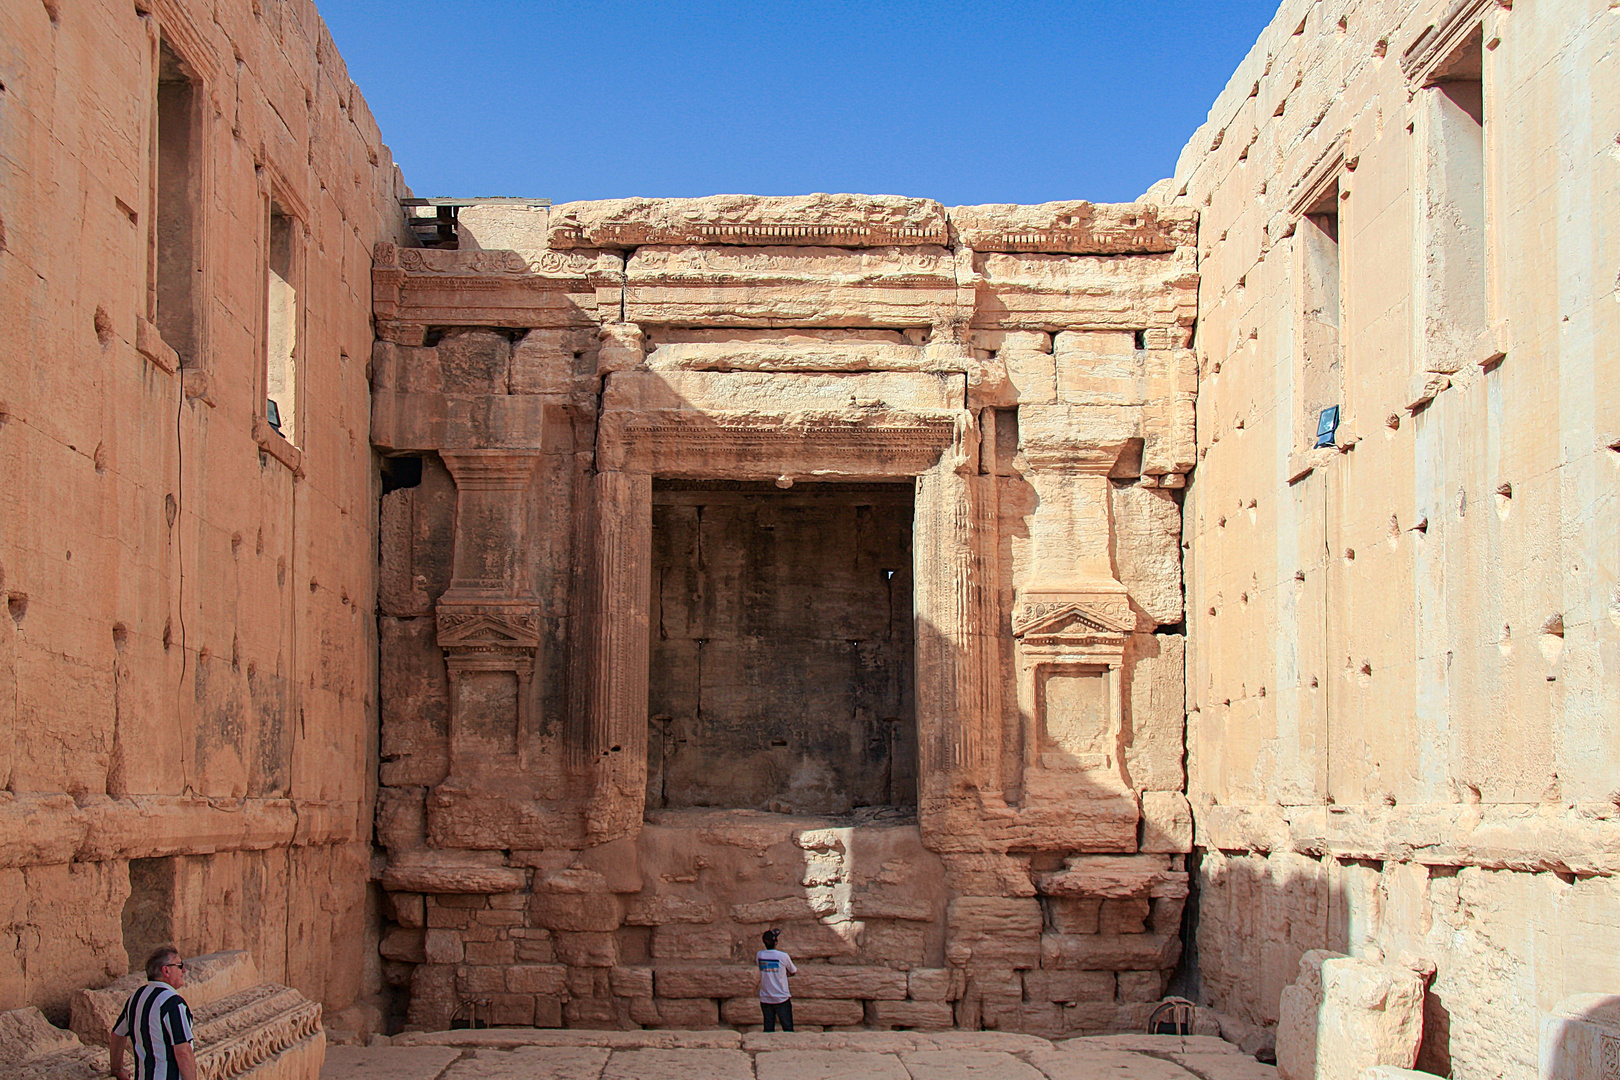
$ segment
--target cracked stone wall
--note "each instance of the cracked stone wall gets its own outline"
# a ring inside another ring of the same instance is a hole
[[[1435,964],[1418,1067],[1453,1077],[1536,1076],[1537,1025],[1566,996],[1620,986],[1620,546],[1620,407],[1616,399],[1620,217],[1609,195],[1620,181],[1620,25],[1613,4],[1589,0],[1538,3],[1288,1],[1256,43],[1159,192],[1200,210],[1198,465],[1187,498],[1189,775],[1199,846],[1197,974],[1205,1000],[1252,1023],[1269,1023],[1305,949]],[[1315,448],[1321,406],[1340,407],[1332,447]]]
[[[368,442],[371,248],[400,231],[397,178],[377,129],[312,6],[286,3],[153,3],[6,3],[0,21],[0,319],[9,340],[0,357],[0,671],[0,1010],[36,1004],[60,1019],[72,989],[99,985],[141,963],[157,936],[172,937],[187,954],[247,947],[265,974],[341,1011],[380,979],[367,883],[375,770],[374,467]],[[297,397],[283,396],[282,436],[265,421],[275,265],[296,289]],[[291,245],[291,264],[270,251],[273,232]]]

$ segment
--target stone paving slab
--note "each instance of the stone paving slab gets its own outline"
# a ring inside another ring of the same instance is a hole
[[[602,1073],[601,1080],[756,1080],[750,1056],[738,1050],[693,1049],[675,1050],[653,1049],[615,1050]]]
[[[685,1031],[671,1030],[608,1031],[600,1030],[529,1028],[490,1028],[486,1029],[404,1033],[390,1039],[391,1046],[448,1046],[474,1048],[507,1049],[530,1047],[600,1046],[615,1049],[734,1049],[742,1045],[743,1036],[739,1032],[728,1030]]]
[[[462,1055],[459,1049],[440,1047],[402,1047],[394,1046],[372,1047],[328,1046],[321,1075],[323,1079],[336,1076],[342,1080],[438,1080],[449,1065]]]
[[[759,1052],[754,1059],[757,1080],[911,1080],[910,1075],[898,1057],[891,1053],[844,1050],[779,1050]]]
[[[1037,1069],[1005,1051],[955,1049],[914,1051],[900,1056],[913,1080],[1045,1080]]]
[[[443,1075],[442,1080],[599,1080],[610,1055],[615,1052],[605,1047],[529,1047],[512,1050],[476,1050],[471,1057],[457,1061]]]
[[[1174,1062],[1132,1051],[1106,1048],[1087,1048],[1071,1047],[1063,1049],[1031,1052],[1027,1059],[1050,1080],[1198,1080],[1197,1076]]]
[[[330,1048],[321,1080],[1278,1080],[1275,1067],[1260,1064],[1230,1044],[1216,1038],[1131,1035],[1065,1039],[1055,1044],[1039,1037],[997,1032],[850,1031],[821,1033],[739,1033],[731,1031],[593,1031],[546,1029],[490,1029],[398,1035],[389,1046]]]

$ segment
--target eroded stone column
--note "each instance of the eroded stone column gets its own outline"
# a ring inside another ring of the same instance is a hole
[[[916,702],[919,748],[919,777],[937,796],[976,782],[981,773],[983,712],[981,603],[976,592],[985,586],[978,579],[975,545],[975,479],[958,470],[950,457],[917,479],[915,536]]]
[[[589,609],[590,631],[590,690],[585,737],[577,763],[594,771],[595,789],[588,813],[587,828],[594,838],[606,839],[633,831],[644,810],[646,769],[651,542],[651,476],[637,473],[603,472],[593,479],[595,511],[594,561]]]

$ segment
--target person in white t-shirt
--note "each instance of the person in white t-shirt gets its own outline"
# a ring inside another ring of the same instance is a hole
[[[772,929],[762,933],[762,940],[766,948],[757,952],[757,963],[759,971],[759,995],[762,1009],[764,1030],[769,1033],[775,1030],[777,1021],[781,1021],[783,1032],[794,1031],[791,996],[787,979],[798,972],[789,955],[776,947],[780,936],[780,930]]]

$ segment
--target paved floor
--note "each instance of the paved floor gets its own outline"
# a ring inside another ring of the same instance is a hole
[[[742,1034],[731,1031],[676,1032],[672,1031],[611,1032],[535,1029],[495,1029],[398,1035],[387,1046],[329,1048],[321,1080],[1277,1080],[1275,1067],[1260,1064],[1220,1038],[1126,1035],[1048,1041],[1037,1037],[993,1032],[883,1032]]]

